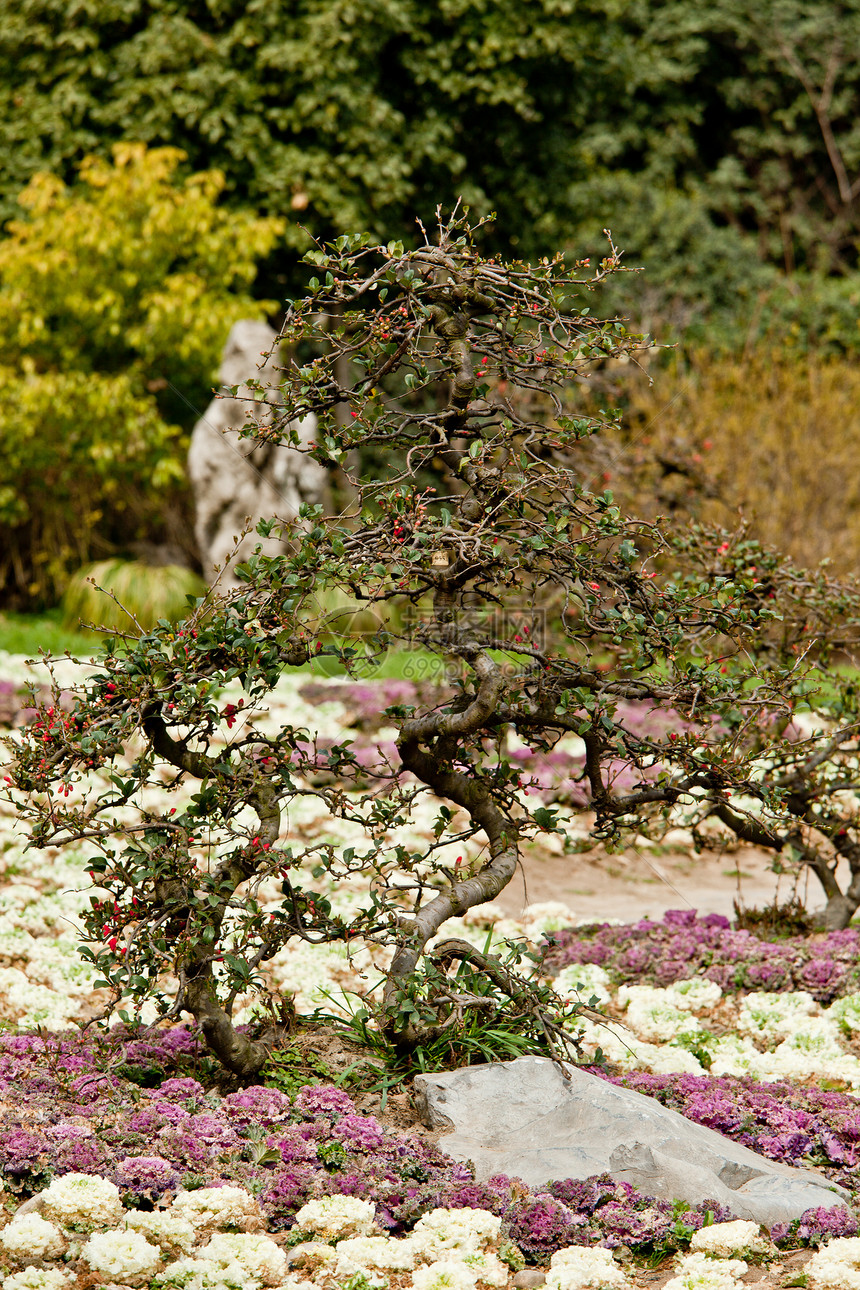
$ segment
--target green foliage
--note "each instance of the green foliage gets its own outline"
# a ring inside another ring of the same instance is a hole
[[[682,1200],[673,1200],[673,1216],[675,1220],[672,1226],[654,1245],[648,1260],[651,1267],[657,1267],[680,1249],[687,1249],[694,1233],[698,1228],[698,1224],[692,1225],[684,1218],[693,1209],[688,1203]],[[703,1227],[714,1225],[714,1212],[708,1209]]]
[[[164,531],[160,514],[184,480],[182,432],[208,398],[224,338],[234,320],[259,314],[266,305],[247,294],[255,276],[255,261],[270,250],[282,224],[218,207],[223,178],[213,171],[178,182],[179,152],[118,145],[112,164],[94,157],[83,162],[74,188],[49,174],[36,174],[19,199],[27,215],[13,222],[0,243],[0,433],[3,466],[0,477],[0,587],[23,600],[53,598],[71,570],[112,545]]]
[[[206,584],[196,573],[180,566],[149,566],[140,562],[109,559],[83,568],[72,576],[64,593],[62,605],[64,626],[71,630],[81,623],[125,635],[151,630],[162,619],[173,623],[185,617],[196,599],[206,594]]]
[[[799,271],[778,281],[772,289],[760,295],[747,322],[745,344],[746,349],[767,346],[800,358],[808,354],[835,357],[846,356],[855,362],[860,348],[860,275],[855,270],[840,277],[828,277],[804,271]]]
[[[342,1142],[335,1140],[329,1140],[318,1143],[316,1150],[317,1158],[330,1172],[337,1172],[342,1166],[346,1157],[346,1151]]]
[[[732,251],[743,260],[754,250],[774,266],[840,273],[856,263],[856,181],[860,156],[856,49],[860,35],[858,0],[835,6],[823,0],[717,0],[708,4],[677,0],[621,5],[605,0],[555,0],[421,3],[417,0],[301,0],[248,6],[236,0],[113,0],[69,6],[62,0],[7,0],[0,38],[0,218],[14,214],[14,196],[36,171],[49,169],[67,178],[84,156],[128,139],[182,148],[194,169],[222,169],[233,201],[294,218],[322,237],[353,227],[414,238],[413,211],[429,219],[436,204],[464,197],[477,211],[498,210],[499,246],[537,256],[607,220],[636,257],[647,252],[670,307],[686,286],[660,268],[660,252],[646,240],[656,212],[670,210],[690,240],[685,270],[693,296],[722,294],[716,262],[725,260],[729,283],[744,287]],[[293,247],[307,247],[296,225],[288,233]],[[672,244],[673,228],[657,229]]]
[[[293,1099],[301,1088],[322,1082],[331,1083],[333,1078],[331,1071],[323,1060],[314,1054],[293,1049],[281,1049],[270,1054],[260,1073],[260,1083],[276,1088]]]
[[[7,0],[0,38],[0,217],[11,210],[9,199],[37,168],[64,174],[85,155],[127,138],[184,149],[193,168],[220,167],[236,200],[271,213],[291,212],[315,234],[326,237],[352,227],[415,239],[414,213],[430,220],[438,201],[450,206],[460,196],[479,211],[498,210],[498,244],[526,255],[543,254],[569,236],[571,187],[642,164],[657,149],[663,175],[686,168],[693,152],[691,132],[702,111],[690,88],[699,71],[705,43],[682,4],[621,6],[601,0],[582,4],[567,0],[495,0],[479,5],[452,0],[430,5],[414,0],[302,0],[250,5],[231,0],[192,5],[185,0],[120,0],[70,7],[62,0]],[[290,244],[306,250],[307,238],[294,226]]]
[[[658,24],[672,33],[667,43],[675,58],[658,63],[648,90],[662,106],[681,91],[687,101],[678,125],[661,141],[657,126],[621,165],[639,185],[646,210],[665,193],[685,194],[710,214],[712,228],[700,245],[734,242],[743,255],[737,233],[752,234],[761,259],[791,274],[798,268],[822,274],[842,274],[857,267],[860,131],[857,108],[860,91],[860,69],[852,53],[860,38],[860,5],[854,0],[834,5],[824,0],[714,0],[713,4],[651,3],[637,10],[635,21],[648,33]],[[689,266],[695,274],[700,253],[695,251]],[[616,120],[626,121],[622,104]],[[729,264],[729,282],[737,275]]]
[[[342,1283],[342,1290],[374,1290],[378,1280],[371,1274],[367,1272],[359,1271],[346,1278]]]
[[[860,71],[851,53],[860,40],[860,1],[716,0],[710,4],[665,0],[620,5],[611,0],[487,0],[483,4],[382,0],[359,7],[354,0],[279,0],[252,6],[233,0],[113,0],[69,6],[62,0],[7,0],[0,32],[0,220],[14,215],[17,191],[39,170],[49,169],[68,181],[83,158],[127,139],[182,149],[190,169],[220,168],[229,203],[288,218],[284,239],[292,250],[306,251],[309,234],[327,239],[353,227],[415,243],[415,211],[426,221],[461,197],[476,213],[498,212],[492,245],[500,252],[537,258],[562,245],[597,256],[607,222],[629,263],[645,265],[643,286],[617,285],[604,304],[666,339],[738,350],[750,339],[791,332],[812,348],[857,350],[854,274],[857,270]],[[300,291],[293,262],[267,261],[266,291]],[[167,420],[182,422],[175,405]]]
[[[761,301],[773,293],[784,309],[790,289],[779,290],[780,277],[774,267],[762,261],[755,240],[740,227],[718,223],[708,191],[693,182],[684,190],[660,181],[659,175],[634,175],[622,173],[593,178],[577,187],[571,211],[577,214],[579,242],[589,251],[599,255],[602,242],[602,223],[594,211],[611,212],[612,237],[624,251],[624,264],[642,269],[635,279],[626,276],[614,280],[602,296],[604,312],[634,319],[636,327],[689,348],[738,349],[747,338],[751,314],[761,317]],[[809,334],[820,344],[823,329],[809,311]]]
[[[720,70],[718,94],[731,113],[722,124],[730,144],[711,172],[714,200],[720,210],[756,230],[766,256],[791,272],[798,266],[829,272],[843,272],[857,263],[857,176],[860,165],[860,128],[857,111],[860,71],[853,52],[860,37],[860,5],[854,0],[834,5],[824,0],[770,0],[757,6],[748,0],[717,0],[704,27],[714,34],[709,65]]]

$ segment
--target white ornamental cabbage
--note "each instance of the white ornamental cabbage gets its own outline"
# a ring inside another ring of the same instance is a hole
[[[304,1273],[310,1274],[316,1279],[320,1279],[319,1273],[324,1278],[335,1269],[338,1262],[338,1257],[336,1251],[330,1244],[320,1241],[305,1241],[293,1247],[292,1252],[291,1265],[300,1269]]]
[[[691,1252],[700,1252],[721,1258],[751,1254],[765,1254],[775,1252],[775,1248],[768,1238],[762,1236],[759,1225],[753,1221],[741,1220],[733,1220],[704,1227],[693,1233],[691,1240]]]
[[[755,1038],[773,1041],[786,1038],[801,1019],[814,1015],[819,1011],[818,1005],[807,991],[792,992],[752,992],[744,997],[738,1014],[738,1029],[740,1033]]]
[[[70,1280],[66,1273],[56,1269],[41,1269],[30,1267],[9,1276],[2,1281],[2,1290],[69,1290]]]
[[[172,1247],[186,1253],[193,1248],[197,1239],[195,1229],[189,1221],[170,1211],[146,1211],[132,1210],[126,1213],[123,1222],[124,1227],[140,1232],[155,1244]]]
[[[674,982],[670,988],[669,993],[677,1007],[695,1012],[707,1010],[715,1006],[722,999],[723,991],[718,984],[704,977],[695,977]]]
[[[141,1233],[128,1229],[95,1233],[90,1236],[82,1251],[82,1257],[95,1271],[114,1279],[124,1280],[130,1277],[155,1274],[161,1263],[160,1247],[150,1243]]]
[[[853,993],[836,1000],[825,1011],[824,1016],[836,1023],[844,1032],[853,1033],[860,1030],[860,993]]]
[[[468,1251],[459,1254],[459,1258],[476,1277],[479,1282],[483,1285],[497,1288],[506,1287],[509,1279],[510,1270],[493,1251]]]
[[[217,1260],[187,1257],[168,1265],[164,1272],[155,1278],[154,1285],[160,1290],[222,1290],[260,1290],[260,1283],[249,1277],[246,1270],[237,1262],[225,1266]]]
[[[699,1074],[704,1073],[701,1064],[696,1056],[685,1048],[672,1043],[662,1045],[638,1045],[639,1064],[641,1068],[646,1069],[655,1074]]]
[[[607,971],[596,963],[565,966],[551,982],[553,990],[564,1000],[570,1002],[589,1002],[591,998],[596,997],[599,1003],[607,1003],[611,997],[610,977]]]
[[[611,1251],[602,1247],[567,1247],[553,1253],[546,1282],[547,1290],[629,1290],[630,1284],[623,1270],[616,1264]]]
[[[670,990],[647,986],[625,986],[619,989],[617,997],[619,1006],[626,1006],[626,1022],[643,1041],[661,1043],[696,1032],[701,1029],[699,1020],[692,1016],[689,1009],[677,1006],[676,998]]]
[[[377,1269],[397,1271],[410,1271],[414,1268],[416,1255],[415,1245],[411,1238],[396,1240],[383,1236],[364,1236],[344,1239],[338,1242],[336,1247],[337,1261],[336,1276],[348,1276],[363,1269]]]
[[[412,1239],[418,1252],[425,1257],[434,1258],[451,1251],[480,1251],[497,1240],[501,1226],[501,1218],[483,1210],[465,1207],[457,1209],[438,1208],[420,1217],[413,1230]]]
[[[243,1267],[251,1278],[267,1286],[274,1286],[281,1282],[287,1270],[287,1261],[283,1250],[268,1236],[261,1234],[226,1234],[220,1233],[213,1236],[201,1253],[202,1258],[217,1261],[229,1267],[235,1261]]]
[[[807,1273],[809,1290],[860,1290],[860,1237],[832,1239],[825,1247],[815,1253],[803,1270]]]
[[[356,1197],[334,1195],[312,1201],[300,1208],[295,1217],[295,1226],[298,1231],[310,1231],[325,1239],[370,1235],[375,1230],[375,1208],[373,1204]]]
[[[172,1214],[187,1221],[196,1229],[209,1226],[217,1228],[241,1226],[248,1219],[261,1219],[259,1205],[255,1198],[242,1188],[227,1186],[215,1188],[205,1188],[191,1192],[181,1191],[177,1194],[171,1207]]]
[[[412,1275],[412,1283],[414,1290],[473,1290],[477,1282],[477,1275],[460,1260],[449,1259],[437,1261],[416,1270]]]
[[[741,1279],[749,1269],[745,1261],[736,1259],[724,1260],[715,1259],[701,1252],[681,1256],[676,1262],[677,1274],[666,1283],[662,1290],[739,1290]]]
[[[580,1045],[585,1053],[591,1055],[601,1049],[605,1057],[615,1063],[623,1070],[648,1070],[656,1074],[675,1073],[704,1074],[703,1068],[694,1054],[685,1048],[674,1044],[657,1045],[643,1042],[620,1026],[614,1027],[586,1020],[581,1024]]]
[[[529,940],[535,942],[548,933],[568,928],[576,923],[576,916],[573,910],[562,902],[551,901],[528,904],[520,915],[523,929]]]
[[[30,1213],[19,1218],[15,1217],[0,1234],[0,1243],[9,1255],[18,1259],[47,1259],[60,1257],[65,1247],[65,1241],[60,1229],[37,1213]]]
[[[65,1226],[79,1224],[103,1229],[115,1226],[121,1220],[123,1209],[119,1189],[110,1181],[95,1175],[68,1173],[54,1180],[42,1194],[43,1210],[45,1215]]]
[[[710,1074],[715,1077],[726,1075],[744,1076],[748,1075],[753,1078],[762,1078],[761,1074],[763,1055],[759,1053],[750,1039],[733,1034],[728,1034],[708,1042],[708,1049],[711,1059]]]

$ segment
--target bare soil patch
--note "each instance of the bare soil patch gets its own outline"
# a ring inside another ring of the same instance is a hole
[[[529,847],[521,870],[495,901],[510,917],[520,917],[526,905],[559,900],[570,907],[578,919],[600,921],[612,918],[629,923],[646,917],[657,921],[670,909],[694,909],[700,914],[718,913],[732,919],[736,899],[743,908],[758,908],[787,901],[796,888],[792,876],[776,874],[772,869],[773,855],[751,847],[717,848],[696,855],[690,849],[676,850],[645,844],[630,847],[615,855],[599,845],[570,854],[563,854],[544,845]],[[811,911],[824,907],[823,893],[814,877],[802,875],[797,886],[798,895]]]

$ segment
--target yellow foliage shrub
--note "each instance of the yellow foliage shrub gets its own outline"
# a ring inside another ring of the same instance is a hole
[[[742,516],[757,539],[790,553],[802,565],[815,564],[828,557],[839,571],[855,570],[860,562],[860,368],[851,360],[761,351],[728,360],[699,354],[682,370],[679,363],[656,373],[650,386],[640,375],[624,386],[625,414],[616,449],[602,460],[608,485],[620,496],[635,497],[638,511],[649,513],[683,510],[732,529]]]
[[[0,595],[13,604],[56,600],[72,570],[96,556],[132,546],[136,539],[160,540],[164,509],[184,481],[185,431],[209,400],[223,343],[234,321],[262,316],[276,305],[251,297],[257,261],[272,249],[284,222],[218,206],[225,179],[217,170],[180,179],[181,151],[129,143],[116,146],[112,162],[87,158],[73,187],[50,174],[37,174],[19,197],[25,216],[10,223],[0,245]]]

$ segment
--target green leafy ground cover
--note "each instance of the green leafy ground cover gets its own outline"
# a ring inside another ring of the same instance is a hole
[[[35,657],[41,650],[53,655],[61,655],[68,652],[80,657],[88,657],[94,650],[96,639],[88,633],[72,630],[63,623],[62,610],[56,609],[39,615],[9,612],[0,612],[0,651],[24,657]]]

